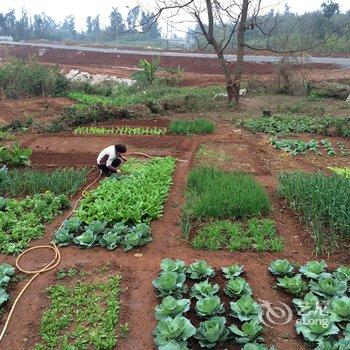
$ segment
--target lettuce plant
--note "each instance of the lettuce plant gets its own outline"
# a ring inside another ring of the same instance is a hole
[[[217,344],[226,340],[229,334],[229,330],[225,327],[226,321],[226,317],[221,317],[215,316],[209,320],[201,322],[196,334],[195,333],[195,338],[199,340],[199,343],[202,348],[216,348]]]
[[[280,276],[289,276],[293,274],[294,268],[292,264],[286,259],[278,259],[276,260],[271,262],[270,267],[269,265],[269,270],[273,275]]]
[[[172,296],[169,295],[163,299],[161,304],[156,306],[154,315],[157,320],[159,320],[168,317],[174,317],[176,316],[181,315],[186,312],[190,309],[190,300],[188,299],[181,299],[177,300]]]
[[[190,296],[197,299],[211,297],[218,293],[219,289],[219,288],[218,284],[213,285],[207,280],[198,283],[196,283],[192,286]]]
[[[350,298],[346,296],[341,296],[343,297],[334,297],[331,302],[330,306],[333,319],[337,322],[347,321],[348,323],[350,320]]]
[[[157,279],[153,280],[153,285],[158,291],[158,295],[161,297],[172,295],[177,298],[181,297],[182,293],[186,291],[186,287],[184,284],[186,278],[185,274],[178,274],[174,272],[162,272]]]
[[[175,272],[180,274],[184,274],[185,272],[185,262],[181,260],[177,259],[171,260],[173,259],[166,258],[162,260],[160,265],[163,272]]]
[[[292,277],[285,276],[282,278],[278,278],[277,286],[278,286],[284,289],[291,294],[299,296],[304,295],[308,288],[307,285],[302,279],[300,274],[298,274]]]
[[[327,298],[335,296],[341,296],[346,292],[347,288],[347,283],[343,281],[341,281],[333,277],[331,274],[327,273],[322,273],[317,281],[311,281],[310,284],[311,291],[315,294],[319,295],[323,297]]]
[[[260,342],[264,340],[262,336],[261,337],[262,328],[261,324],[258,318],[256,317],[249,321],[242,324],[241,331],[237,326],[233,325],[229,326],[229,330],[233,333],[234,341],[239,344],[245,344],[251,342]]]
[[[217,296],[211,296],[213,297],[202,298],[196,301],[196,311],[199,316],[204,317],[209,317],[224,313],[225,311],[223,305],[220,300],[221,299]]]
[[[342,281],[349,282],[350,280],[350,267],[344,266],[339,266],[335,272],[334,271],[334,276],[338,279]]]
[[[62,228],[56,231],[53,236],[54,240],[53,238],[54,243],[60,247],[62,247],[70,245],[73,241],[73,234],[69,232],[69,231],[67,228],[63,227]]]
[[[296,330],[298,334],[302,334],[305,340],[312,343],[316,342],[317,343],[332,335],[335,335],[339,333],[338,327],[334,324],[334,320],[327,314],[323,313],[319,310],[314,311],[310,311],[302,316],[301,320],[296,324]]]
[[[248,321],[254,318],[262,315],[262,307],[256,302],[254,300],[250,295],[243,295],[238,301],[234,302],[230,302],[231,312],[232,310],[231,315],[236,318],[237,318],[241,321]]]
[[[301,266],[299,271],[306,277],[308,278],[315,279],[319,278],[320,275],[325,272],[325,270],[327,266],[327,265],[323,260],[321,261],[311,261],[309,262],[305,265]]]
[[[226,294],[230,297],[238,297],[245,294],[252,294],[252,291],[249,285],[249,284],[244,278],[240,277],[235,277],[237,278],[233,278],[228,281],[224,290],[225,294]]]
[[[301,315],[313,310],[316,310],[319,306],[320,302],[319,298],[315,295],[310,292],[305,295],[303,299],[293,299],[293,301],[292,301],[295,306],[297,310],[298,315]]]
[[[82,248],[88,248],[88,249],[92,247],[96,244],[97,240],[97,235],[90,229],[88,229],[80,235],[74,238],[73,242]]]
[[[268,347],[264,344],[248,343],[250,344],[245,344],[242,350],[276,350],[275,347],[272,346],[271,348]]]
[[[243,272],[244,267],[243,266],[238,264],[234,264],[227,267],[222,267],[221,271],[226,279],[231,279],[240,276]]]
[[[216,274],[215,273],[212,267],[208,265],[208,263],[204,260],[200,260],[190,265],[187,269],[187,273],[188,273],[190,278],[194,280],[199,280],[212,277]]]
[[[152,241],[152,239],[150,235],[150,226],[144,223],[142,223],[134,226],[130,232],[126,235],[125,235],[123,243],[124,251],[128,251],[138,246],[142,246],[146,244],[151,241]]]
[[[189,320],[182,316],[177,316],[174,318],[168,317],[160,320],[157,325],[154,331],[155,341],[156,345],[161,349],[186,349],[187,344],[187,340],[191,337],[196,334],[196,329]]]

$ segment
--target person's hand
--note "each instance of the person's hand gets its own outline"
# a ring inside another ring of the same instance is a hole
[[[116,169],[116,173],[119,174],[123,173],[122,172],[120,169]]]

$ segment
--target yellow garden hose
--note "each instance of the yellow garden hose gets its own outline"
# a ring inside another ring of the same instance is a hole
[[[57,267],[60,263],[61,259],[61,255],[59,250],[55,243],[51,241],[51,245],[41,245],[29,248],[22,252],[16,259],[16,265],[17,269],[23,273],[30,275],[34,275],[30,279],[25,285],[16,298],[12,306],[6,321],[0,335],[0,342],[1,342],[5,334],[10,321],[17,304],[19,300],[24,293],[33,281],[41,274],[49,271]],[[36,270],[27,270],[20,266],[20,261],[23,256],[32,251],[39,249],[51,249],[54,253],[54,258],[50,262],[40,269]],[[59,228],[60,229],[64,226],[64,221],[70,218],[76,209],[80,201],[85,195],[86,191],[90,188],[101,178],[102,172],[100,172],[99,176],[83,190],[82,195],[78,199],[73,208],[65,218],[62,222]],[[139,153],[136,152],[132,153],[127,154],[144,156],[148,158],[154,158],[154,157],[144,153]],[[189,162],[186,160],[176,159],[176,161],[183,162]]]

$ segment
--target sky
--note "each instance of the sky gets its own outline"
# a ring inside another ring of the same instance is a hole
[[[151,12],[154,7],[155,0],[100,0],[96,1],[78,0],[61,0],[57,1],[41,0],[0,0],[0,13],[14,8],[18,16],[23,8],[27,9],[30,15],[43,12],[49,15],[59,22],[63,21],[64,17],[68,15],[74,15],[76,18],[76,26],[78,30],[85,29],[86,17],[90,15],[93,16],[100,14],[101,23],[104,24],[108,23],[108,16],[113,6],[118,8],[125,18],[128,11],[128,7],[133,7],[139,4]],[[267,10],[274,9],[283,11],[285,4],[289,5],[292,12],[302,13],[319,9],[323,0],[263,0]],[[336,0],[339,4],[342,12],[350,11],[350,0]]]

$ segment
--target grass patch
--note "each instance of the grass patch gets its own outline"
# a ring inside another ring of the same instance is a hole
[[[0,196],[0,252],[7,254],[16,254],[24,250],[32,239],[36,239],[42,237],[44,232],[44,227],[43,223],[51,221],[60,211],[69,208],[69,201],[66,195],[61,195],[57,196],[49,192],[42,194],[37,194],[32,197],[28,197],[20,201],[12,199],[6,200]]]
[[[183,135],[198,134],[206,134],[213,133],[215,130],[215,126],[213,122],[209,120],[200,118],[193,120],[176,120],[171,122],[169,126],[170,133]]]
[[[303,219],[312,229],[317,252],[326,252],[333,251],[343,244],[343,240],[350,237],[350,183],[348,178],[335,175],[329,177],[321,173],[311,174],[300,172],[294,172],[290,173],[280,173],[278,193],[287,199],[291,208],[297,210],[301,214]]]
[[[61,194],[72,195],[76,194],[85,181],[88,172],[87,168],[76,169],[70,168],[65,168],[61,169],[58,169],[51,172],[47,172],[32,170],[21,171],[16,169],[0,173],[0,195],[13,197],[20,196],[31,195],[48,191],[58,195]]]
[[[249,220],[244,224],[231,222],[226,220],[220,220],[206,225],[201,229],[198,232],[191,242],[194,249],[218,250],[223,248],[227,248],[232,251],[256,250],[260,252],[270,251],[277,252],[283,251],[284,247],[283,239],[277,235],[274,221],[270,219],[258,219],[254,218]]]
[[[196,219],[209,218],[229,219],[238,218],[247,218],[261,215],[269,213],[271,209],[271,205],[267,194],[263,187],[255,181],[253,177],[247,174],[239,172],[224,172],[213,167],[199,166],[191,171],[188,178],[185,209],[189,216]]]
[[[336,135],[346,137],[350,137],[350,119],[345,117],[325,117],[297,116],[288,114],[286,115],[278,115],[270,117],[264,117],[245,119],[241,120],[240,123],[245,128],[254,133],[259,132],[263,132],[275,135],[279,134],[298,133],[310,133],[326,135]]]
[[[93,348],[99,350],[111,350],[115,348],[117,342],[116,329],[119,322],[120,299],[121,285],[121,276],[117,275],[109,278],[107,282],[84,283],[80,282],[71,288],[61,284],[55,285],[49,288],[48,292],[51,303],[50,307],[44,314],[41,323],[40,333],[43,341],[35,346],[35,350],[62,349],[84,349]]]

